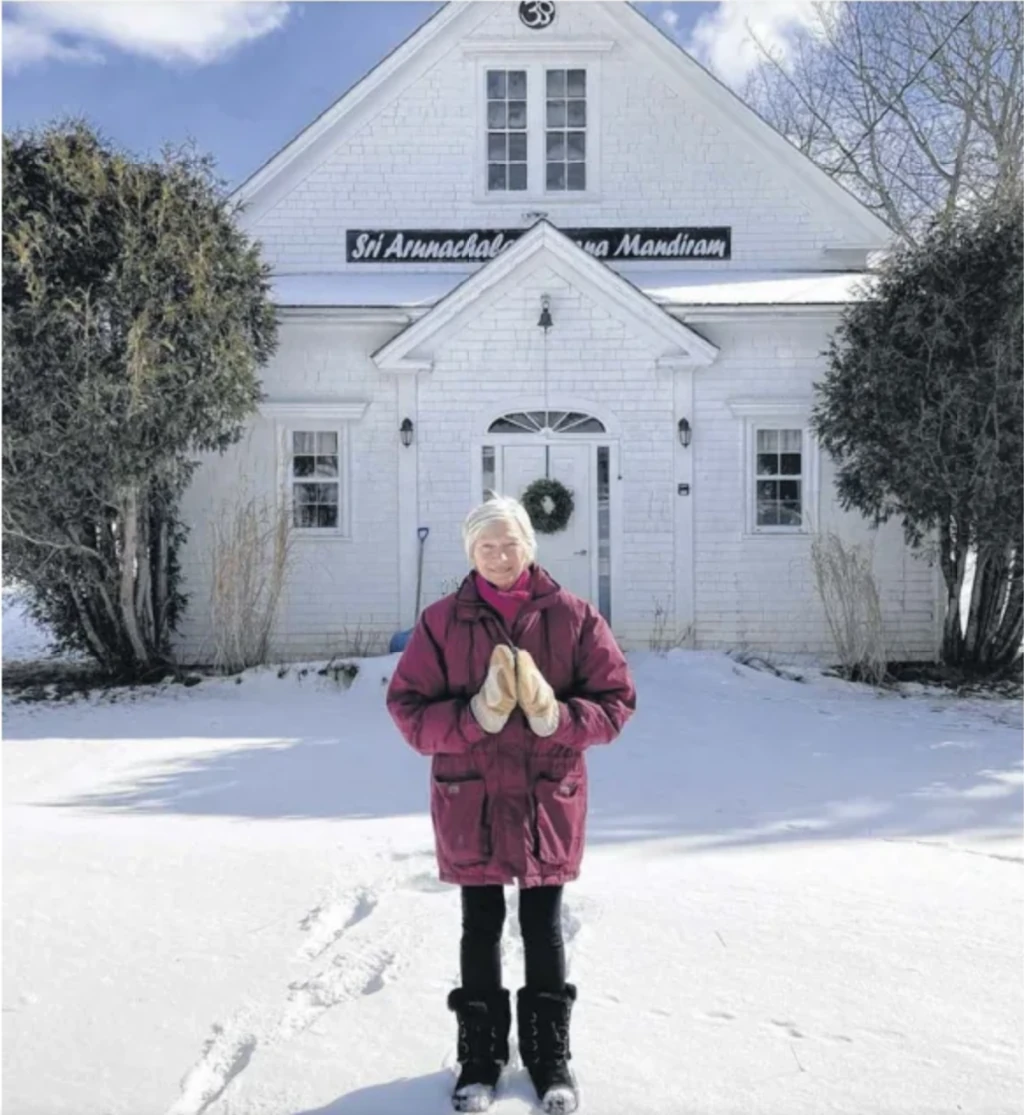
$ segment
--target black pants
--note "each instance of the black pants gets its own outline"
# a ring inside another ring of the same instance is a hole
[[[501,960],[501,940],[506,912],[504,889],[498,885],[462,887],[463,932],[460,951],[462,983],[466,990],[485,992],[502,987]],[[519,889],[519,920],[524,944],[526,985],[536,991],[561,991],[565,985],[565,958],[561,918],[562,886],[542,886]]]

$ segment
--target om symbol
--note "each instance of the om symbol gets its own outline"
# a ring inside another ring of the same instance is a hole
[[[532,29],[543,29],[548,27],[553,23],[555,16],[555,5],[553,0],[523,0],[519,6],[519,18],[524,25]]]

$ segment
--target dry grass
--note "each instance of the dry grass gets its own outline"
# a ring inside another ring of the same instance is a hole
[[[214,667],[225,672],[235,672],[267,662],[270,637],[291,562],[293,534],[289,511],[285,502],[241,498],[228,506],[212,520],[210,602]]]
[[[692,637],[692,627],[688,627],[681,631],[676,627],[674,619],[667,608],[659,601],[655,601],[654,616],[648,643],[651,651],[661,654],[665,654],[674,649],[682,648],[689,645]]]
[[[367,630],[359,626],[353,628],[346,626],[342,630],[335,644],[336,648],[335,653],[346,657],[365,658],[382,656],[388,653],[389,637],[381,632],[373,630]]]
[[[878,588],[873,574],[871,555],[859,546],[845,543],[837,534],[828,532],[816,534],[812,540],[811,553],[816,589],[821,600],[841,665],[848,677],[878,685],[886,679],[888,655]]]

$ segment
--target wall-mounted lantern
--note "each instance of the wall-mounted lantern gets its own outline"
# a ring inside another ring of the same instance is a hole
[[[552,327],[553,323],[552,317],[550,311],[550,298],[547,294],[541,296],[541,314],[537,325],[545,331],[545,332]]]
[[[407,416],[402,422],[400,426],[400,434],[401,442],[404,447],[410,447],[413,441],[414,431],[414,425]]]
[[[678,423],[678,433],[680,445],[684,448],[690,447],[692,437],[692,433],[689,421],[685,418],[681,418]]]

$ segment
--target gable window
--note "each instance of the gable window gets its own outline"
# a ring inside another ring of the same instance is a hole
[[[802,429],[757,426],[755,436],[755,529],[802,529],[804,525],[804,482],[805,460]]]
[[[549,69],[546,74],[546,150],[545,183],[548,190],[582,191],[586,189],[586,72],[582,69]]]
[[[599,419],[580,412],[553,411],[535,411],[513,412],[505,415],[491,423],[488,429],[489,433],[539,433],[548,430],[553,433],[567,433],[588,434],[605,432],[605,427]]]
[[[470,43],[464,48],[479,55],[475,69],[477,126],[473,152],[474,198],[481,202],[566,202],[599,200],[600,140],[598,124],[600,117],[601,55],[614,44],[580,42],[570,50],[510,50],[504,53]]]
[[[292,432],[289,466],[294,528],[338,531],[340,524],[339,515],[340,509],[339,432],[335,430],[296,430]]]
[[[527,187],[527,75],[525,70],[492,69],[487,71],[487,187],[489,191],[524,191]]]

